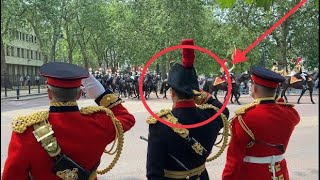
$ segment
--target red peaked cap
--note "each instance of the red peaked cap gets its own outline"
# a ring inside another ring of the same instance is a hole
[[[193,66],[195,60],[195,56],[194,49],[184,48],[182,50],[182,63],[185,68],[189,68]],[[182,40],[181,46],[182,45],[194,45],[194,40],[192,39],[186,39]]]
[[[57,87],[62,88],[76,88],[81,86],[81,82],[83,78],[85,78],[89,76],[89,72],[81,67],[80,67],[76,65],[67,63],[59,62],[51,62],[45,64],[41,66],[39,70],[39,74],[42,76],[47,77],[47,84]]]

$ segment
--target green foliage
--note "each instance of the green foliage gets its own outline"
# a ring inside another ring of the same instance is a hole
[[[231,8],[236,2],[236,0],[217,0],[217,2],[221,8]]]
[[[222,59],[226,58],[230,63],[232,53],[235,47],[244,50],[288,11],[299,1],[249,0],[238,1],[234,0],[138,0],[133,1],[105,0],[79,0],[75,1],[65,0],[56,0],[48,1],[36,0],[30,1],[8,0],[1,2],[1,33],[6,41],[11,40],[4,31],[9,28],[19,28],[33,30],[40,39],[42,52],[48,55],[48,61],[52,60],[55,53],[57,59],[82,65],[87,68],[91,67],[95,70],[100,67],[123,68],[131,66],[137,67],[145,64],[153,55],[167,47],[180,44],[183,38],[195,38],[195,44],[211,51]],[[236,65],[235,72],[242,72],[247,70],[253,65],[262,64],[262,53],[265,52],[266,66],[270,66],[273,61],[280,61],[284,66],[290,64],[299,56],[305,58],[306,66],[314,67],[318,65],[319,58],[318,11],[318,0],[308,2],[252,50],[247,55],[248,61]],[[197,52],[196,67],[199,74],[218,74],[220,66],[215,60],[203,53]],[[176,50],[162,56],[153,63],[149,70],[154,70],[156,62],[160,64],[162,73],[167,73],[170,60],[181,62],[181,50]]]

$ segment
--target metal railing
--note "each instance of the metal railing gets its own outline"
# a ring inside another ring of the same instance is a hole
[[[23,77],[16,75],[7,75],[5,76],[1,76],[1,89],[7,88],[8,89],[13,89],[17,86],[20,86],[23,90],[23,88],[27,89],[28,86],[32,86],[45,85],[45,78],[43,77],[39,77],[37,80],[36,76],[23,76]]]

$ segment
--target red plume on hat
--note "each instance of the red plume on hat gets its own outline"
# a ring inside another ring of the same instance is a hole
[[[192,67],[195,59],[195,56],[194,49],[184,48],[182,50],[182,63],[185,68],[189,68]],[[181,46],[182,45],[194,45],[194,40],[192,39],[186,39],[182,40]]]
[[[302,58],[300,57],[298,57],[296,61],[295,65],[297,65],[301,62]]]

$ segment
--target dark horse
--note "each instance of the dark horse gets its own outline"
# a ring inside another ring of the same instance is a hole
[[[302,91],[299,98],[297,102],[299,105],[301,98],[307,89],[309,90],[309,93],[311,101],[314,105],[314,102],[312,98],[312,95],[315,84],[315,82],[319,77],[319,71],[316,71],[311,74],[308,74],[307,79],[308,79],[307,83],[307,87],[309,88],[302,90]],[[297,89],[303,89],[303,83],[302,81],[298,81],[294,83],[290,84],[291,76],[287,76],[286,79],[281,85],[283,89],[281,93],[281,97],[284,97],[286,101],[287,102],[288,102],[287,98],[285,94],[285,93],[289,87]]]
[[[139,80],[140,76],[138,75],[134,75],[134,79],[133,79],[131,87],[132,87],[132,93],[136,96],[131,98],[135,98],[140,99],[139,88]]]
[[[167,98],[166,93],[167,91],[170,87],[167,82],[167,79],[166,79],[161,83],[160,94],[163,94],[164,92],[164,94],[163,98]]]
[[[242,73],[234,78],[235,82],[232,83],[231,96],[231,103],[234,103],[232,99],[234,95],[235,99],[235,101],[240,105],[241,103],[239,102],[240,92],[240,85],[243,81],[244,85],[244,88],[247,88],[248,81],[249,81],[251,77],[250,74],[246,73]],[[215,77],[209,79],[207,79],[203,87],[203,90],[211,94],[214,92],[214,96],[217,100],[217,92],[220,90],[227,91],[228,89],[228,87],[227,82],[224,82],[217,85],[213,86],[213,82],[215,79]],[[225,100],[226,98],[227,92],[224,98]]]
[[[156,75],[146,74],[145,78],[143,82],[143,87],[144,95],[145,99],[150,98],[150,96],[151,92],[155,92],[155,93],[157,97],[158,98],[159,98],[157,92],[157,88],[159,79]]]

